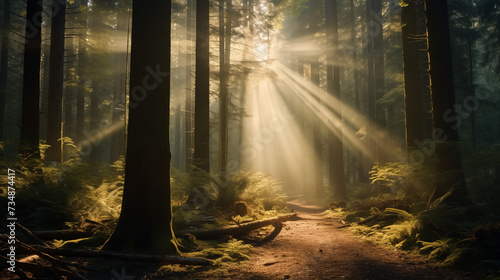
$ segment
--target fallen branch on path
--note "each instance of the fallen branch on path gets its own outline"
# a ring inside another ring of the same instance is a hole
[[[218,239],[225,236],[230,236],[237,237],[245,235],[254,230],[263,227],[276,224],[277,225],[282,222],[296,219],[297,215],[294,213],[283,215],[277,217],[269,218],[250,222],[243,224],[214,229],[200,230],[181,230],[180,233],[185,234],[189,234],[193,235],[198,239]],[[271,239],[277,236],[281,230],[281,227],[275,227],[275,231],[269,236],[274,235]]]

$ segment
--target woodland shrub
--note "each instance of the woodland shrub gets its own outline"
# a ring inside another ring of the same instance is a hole
[[[0,163],[3,167],[12,169],[16,171],[16,205],[19,222],[32,229],[62,229],[69,225],[74,227],[86,219],[94,219],[98,221],[104,219],[116,219],[119,215],[121,203],[121,196],[123,188],[123,163],[118,162],[111,168],[105,166],[91,167],[81,159],[80,152],[69,138],[64,138],[65,149],[71,151],[66,154],[64,163],[48,162],[43,160],[47,146],[42,143],[40,147],[41,159],[30,156],[19,155],[11,158],[4,157]],[[1,201],[7,200],[6,193],[3,188],[0,197]],[[101,170],[97,174],[94,170]],[[93,177],[88,174],[95,174]],[[4,176],[0,180],[5,180]]]

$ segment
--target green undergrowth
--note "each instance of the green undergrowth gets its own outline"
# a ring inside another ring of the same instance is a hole
[[[162,266],[156,274],[159,275],[174,275],[177,273],[181,274],[186,273],[195,273],[199,277],[214,277],[226,275],[229,269],[234,268],[242,261],[250,259],[249,253],[251,252],[252,246],[244,243],[235,239],[230,239],[221,243],[221,241],[216,242],[212,241],[199,241],[200,247],[199,251],[182,254],[184,257],[199,258],[211,260],[213,265],[210,267],[193,267],[178,265],[168,265]]]
[[[286,198],[281,183],[264,173],[243,171],[236,173],[223,180],[212,178],[210,183],[202,183],[199,176],[206,179],[206,175],[200,175],[200,171],[192,173],[181,172],[173,168],[171,181],[173,202],[173,220],[174,228],[189,228],[207,229],[224,227],[276,216],[285,213],[290,213],[286,206]],[[243,202],[247,207],[247,215],[236,214],[233,205],[237,202]],[[189,201],[189,197],[196,188],[196,203]],[[220,195],[224,195],[225,202],[220,205]],[[225,190],[220,190],[222,185]],[[191,186],[195,183],[196,187]]]
[[[91,164],[81,158],[81,154],[70,139],[65,139],[64,143],[68,150],[72,149],[73,153],[67,154],[63,163],[43,161],[45,145],[41,145],[41,159],[31,155],[19,155],[15,157],[3,157],[0,163],[2,167],[9,168],[15,171],[16,205],[18,221],[33,230],[48,229],[62,229],[68,226],[75,228],[86,220],[91,220],[99,223],[117,218],[120,211],[123,186],[123,171],[114,166],[99,164]],[[3,188],[0,194],[0,202],[7,199],[7,192]],[[118,165],[123,165],[123,161],[119,161]]]
[[[500,215],[489,209],[485,209],[475,206],[465,206],[435,203],[423,211],[420,206],[406,210],[388,207],[383,210],[373,207],[368,210],[347,207],[347,209],[337,208],[325,211],[323,215],[327,218],[337,219],[346,222],[349,231],[359,236],[368,242],[417,253],[424,256],[429,260],[436,260],[443,266],[448,266],[478,272],[483,279],[500,279],[491,275],[499,275],[500,269],[500,222]],[[368,205],[373,204],[373,199],[364,202]],[[356,205],[366,206],[361,203]]]

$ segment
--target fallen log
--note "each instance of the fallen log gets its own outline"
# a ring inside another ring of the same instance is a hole
[[[47,254],[54,255],[69,257],[94,258],[102,258],[132,261],[154,262],[168,264],[173,264],[196,265],[200,266],[211,265],[210,261],[203,259],[180,257],[174,256],[160,255],[156,255],[134,254],[118,252],[106,251],[94,251],[82,249],[58,249],[48,248],[40,246],[31,246],[38,250]]]
[[[48,240],[56,239],[59,240],[64,240],[79,239],[83,238],[92,237],[95,233],[91,231],[71,230],[46,230],[44,231],[34,231],[32,232],[34,236],[38,237],[39,239]]]
[[[267,242],[271,241],[278,236],[281,231],[283,227],[283,224],[280,222],[273,224],[274,230],[266,237],[259,242],[259,244],[263,244]]]
[[[185,234],[189,234],[193,235],[198,239],[217,239],[221,238],[225,236],[230,236],[237,237],[245,235],[254,230],[266,226],[276,224],[287,221],[297,219],[297,215],[294,213],[283,215],[276,217],[268,218],[237,225],[220,228],[203,230],[182,230],[178,232]]]

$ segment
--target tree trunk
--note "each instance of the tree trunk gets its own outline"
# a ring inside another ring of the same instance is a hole
[[[127,69],[128,59],[128,39],[127,40],[127,52],[116,53],[117,68],[117,72],[115,75],[115,81],[116,85],[113,98],[112,127],[117,126],[116,130],[112,132],[111,137],[110,158],[110,162],[112,163],[119,159],[120,156],[124,154],[125,150],[125,118],[126,96]],[[127,39],[129,36],[129,15],[128,11],[118,11],[118,30],[123,31],[127,30]],[[120,8],[125,9],[125,5]]]
[[[194,143],[194,164],[197,168],[206,172],[210,172],[210,147],[209,142],[210,137],[209,130],[210,109],[209,96],[210,92],[209,85],[209,7],[209,1],[196,1],[196,70],[195,93],[195,120]]]
[[[159,0],[133,1],[133,7],[132,36],[129,115],[124,189],[123,195],[122,210],[116,229],[103,247],[106,250],[115,250],[138,253],[167,254],[178,254],[177,243],[172,228],[172,216],[170,186],[170,154],[169,131],[170,75],[170,55],[171,1]],[[157,40],[162,37],[166,40]]]
[[[93,80],[92,87],[93,90],[90,94],[90,132],[89,134],[91,139],[89,139],[91,143],[89,143],[90,147],[90,155],[89,157],[91,162],[95,162],[99,161],[100,153],[100,145],[103,139],[102,138],[100,129],[99,125],[101,118],[100,100],[101,86],[100,82]]]
[[[240,97],[240,110],[239,115],[240,119],[239,138],[239,147],[240,151],[239,156],[239,164],[240,168],[244,166],[244,160],[242,149],[243,151],[243,143],[246,136],[244,131],[245,125],[245,119],[246,115],[245,110],[246,97],[247,93],[250,69],[246,64],[244,67],[244,78],[242,84],[242,89]],[[249,19],[253,18],[253,0],[244,0],[245,14],[245,18],[243,24],[246,27],[248,27],[248,33],[245,37],[246,41],[246,44],[244,44],[244,48],[243,55],[244,61],[248,61],[253,58],[249,58],[249,53],[253,50],[254,28],[253,22]]]
[[[62,144],[60,140],[62,136],[62,130],[61,126],[62,122],[62,102],[63,92],[64,60],[65,19],[66,9],[66,1],[61,1],[53,0],[52,2],[54,14],[52,18],[51,31],[50,63],[49,84],[47,131],[47,144],[51,146],[47,149],[45,159],[48,161],[62,162]]]
[[[65,87],[66,94],[63,99],[64,117],[64,122],[63,120],[64,125],[63,129],[64,133],[64,136],[75,140],[76,135],[75,126],[73,115],[73,109],[76,99],[76,90],[74,86]],[[74,43],[74,38],[70,36],[67,40],[67,57],[74,57],[76,54]],[[75,74],[71,73],[66,79],[72,81],[76,79]],[[66,67],[69,68],[74,68],[73,61],[72,64]]]
[[[195,11],[194,0],[187,0],[187,13],[186,38],[187,42],[186,51],[186,90],[185,113],[186,114],[185,121],[185,130],[186,138],[185,142],[186,148],[185,152],[186,164],[186,170],[190,170],[193,164],[193,102],[192,97],[193,85],[193,81],[192,77],[193,73],[193,49],[192,45],[193,41],[193,14]]]
[[[5,128],[5,119],[6,101],[8,77],[8,51],[9,45],[10,23],[10,0],[4,0],[3,13],[1,41],[2,39],[0,58],[0,122],[0,141],[5,140],[4,134]]]
[[[458,143],[459,139],[457,127],[453,127],[456,123],[457,117],[453,107],[455,104],[455,93],[453,81],[452,58],[448,17],[447,1],[426,0],[425,3],[429,65],[432,106],[433,132],[433,141],[430,148],[435,147],[436,163],[436,169],[437,173],[435,186],[431,201],[443,196],[451,190],[451,194],[446,199],[450,201],[468,203],[470,202],[466,186]]]
[[[227,90],[227,77],[225,51],[225,39],[226,35],[224,27],[224,14],[225,6],[224,4],[225,0],[219,0],[219,65],[220,69],[219,90],[220,90],[219,95],[219,170],[222,176],[225,174],[227,165],[227,106],[227,99],[228,95]]]
[[[23,92],[22,105],[21,142],[20,142],[23,153],[32,154],[39,158],[39,119],[40,111],[39,107],[40,91],[41,48],[42,31],[41,27],[42,17],[42,11],[43,7],[35,0],[30,0],[27,2],[26,27],[26,38],[24,58]]]
[[[175,116],[174,120],[175,124],[174,147],[172,163],[172,166],[179,170],[180,170],[181,166],[181,159],[180,155],[181,147],[181,104],[179,103],[176,108],[175,112]]]
[[[357,49],[354,49],[352,55],[353,74],[354,90],[354,102],[355,108],[358,112],[362,111],[361,105],[360,94],[360,75],[358,65],[361,64],[358,60],[358,56]],[[361,174],[363,171],[363,160],[364,156],[362,151],[353,151],[352,154],[353,178],[354,182],[357,178],[356,173]],[[350,5],[351,33],[350,35],[351,45],[354,46],[356,45],[356,22],[355,11],[354,0],[350,0],[349,5]]]
[[[372,35],[373,45],[374,73],[375,85],[375,107],[377,128],[383,130],[387,130],[386,118],[385,116],[386,106],[378,103],[380,99],[382,99],[385,94],[385,85],[384,62],[383,32],[383,30],[382,0],[372,0],[372,9],[371,13],[373,26],[373,31]],[[382,153],[380,148],[378,148],[378,160],[382,162],[386,161],[386,156]],[[378,143],[378,146],[383,145],[383,143]]]
[[[401,12],[402,34],[403,68],[404,72],[405,100],[405,116],[406,138],[406,143],[408,158],[411,162],[420,161],[416,154],[411,153],[418,148],[415,140],[424,140],[423,130],[422,101],[420,89],[421,81],[420,82],[419,59],[418,42],[415,38],[417,31],[417,18],[415,6],[415,1],[407,1],[407,6],[403,6]]]
[[[366,0],[366,10],[367,8],[366,18],[367,24],[366,28],[367,38],[366,54],[367,68],[367,93],[368,113],[368,117],[370,121],[367,125],[366,129],[368,134],[367,143],[370,153],[366,158],[368,165],[368,170],[371,169],[371,165],[378,160],[377,155],[377,151],[378,149],[375,135],[376,133],[377,114],[376,116],[376,97],[375,99],[376,91],[375,83],[374,62],[373,42],[374,26],[373,20],[371,15],[373,0]],[[368,176],[364,178],[368,180]]]
[[[337,101],[335,109],[336,120],[329,120],[334,122],[332,127],[337,131],[329,131],[329,182],[332,189],[337,200],[344,201],[347,199],[347,195],[345,183],[343,151],[341,102],[340,83],[340,76],[338,44],[338,31],[337,8],[337,0],[326,0],[325,4],[326,16],[326,20],[327,44],[331,44],[331,48],[328,49],[327,62],[327,91],[334,96]]]
[[[322,135],[322,123],[320,119],[315,115],[312,117],[314,118],[312,127],[314,154],[314,183],[315,187],[316,195],[319,198],[323,197],[324,193],[323,174],[323,168]],[[314,85],[320,86],[320,76],[319,61],[314,61],[316,62],[311,63],[311,80]]]
[[[78,88],[76,104],[76,141],[80,144],[84,140],[85,118],[85,99],[86,91],[85,78],[84,80],[85,75],[86,51],[86,39],[87,35],[85,30],[79,39],[78,58],[78,73],[79,77],[78,84]]]

